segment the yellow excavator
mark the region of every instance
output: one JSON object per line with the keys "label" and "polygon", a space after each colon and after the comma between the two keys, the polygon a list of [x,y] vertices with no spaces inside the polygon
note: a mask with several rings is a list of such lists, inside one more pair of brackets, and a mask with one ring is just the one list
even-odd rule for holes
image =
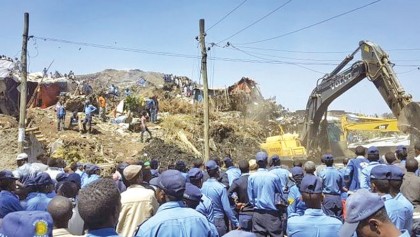
{"label": "yellow excavator", "polygon": [[299,135],[295,133],[285,133],[282,126],[280,124],[280,135],[275,136],[267,137],[265,143],[262,143],[260,146],[261,149],[267,152],[268,156],[277,155],[283,159],[286,158],[296,159],[297,158],[306,158],[307,156],[306,149],[301,143],[299,139]]}
{"label": "yellow excavator", "polygon": [[[344,59],[332,72],[317,80],[316,86],[309,97],[306,108],[305,120],[303,126],[300,137],[296,139],[295,136],[287,135],[282,132],[277,136],[267,138],[265,143],[261,144],[261,149],[267,151],[269,155],[275,154],[293,158],[297,155],[292,151],[296,150],[310,158],[318,158],[324,153],[329,152],[334,153],[334,150],[330,146],[327,129],[328,125],[327,118],[328,107],[333,101],[362,80],[366,78],[372,82],[383,98],[396,118],[398,118],[397,122],[397,126],[400,131],[411,135],[411,145],[420,138],[420,105],[412,100],[412,96],[406,92],[400,83],[393,69],[393,65],[390,61],[388,56],[379,45],[369,41],[360,41],[358,48]],[[362,59],[352,64],[348,69],[342,70],[354,57],[360,50]]]}
{"label": "yellow excavator", "polygon": [[340,137],[340,141],[347,141],[349,132],[354,131],[362,131],[385,132],[401,132],[398,128],[398,119],[390,119],[370,117],[350,115],[345,115],[340,118],[341,123],[341,127],[342,133]]}

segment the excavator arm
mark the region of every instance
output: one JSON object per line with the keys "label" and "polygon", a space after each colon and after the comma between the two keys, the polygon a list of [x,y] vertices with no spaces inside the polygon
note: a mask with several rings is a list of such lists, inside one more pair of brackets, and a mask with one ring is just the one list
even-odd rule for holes
{"label": "excavator arm", "polygon": [[[302,144],[306,146],[309,156],[322,152],[322,147],[325,147],[326,128],[321,121],[323,116],[325,116],[329,105],[338,97],[365,78],[368,78],[376,87],[393,113],[399,120],[399,127],[401,131],[413,133],[420,130],[420,123],[419,118],[420,106],[416,103],[412,102],[411,96],[404,91],[397,78],[387,55],[378,45],[368,41],[360,41],[359,46],[355,51],[344,59],[333,71],[317,81],[317,85],[311,94],[308,100],[306,110],[306,114],[301,137]],[[339,72],[355,57],[353,56],[361,49],[362,60],[357,61],[351,67]]]}

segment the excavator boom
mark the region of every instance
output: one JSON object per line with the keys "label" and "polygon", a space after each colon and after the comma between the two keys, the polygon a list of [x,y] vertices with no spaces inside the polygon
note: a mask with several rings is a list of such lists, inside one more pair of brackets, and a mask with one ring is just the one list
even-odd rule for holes
{"label": "excavator boom", "polygon": [[[420,105],[412,101],[411,95],[405,92],[394,72],[388,56],[380,46],[368,41],[360,41],[359,46],[353,53],[348,56],[329,74],[318,80],[315,88],[312,92],[308,100],[306,110],[306,115],[301,137],[302,144],[306,146],[310,157],[320,152],[325,148],[326,126],[321,121],[326,114],[329,105],[338,97],[365,78],[368,78],[375,86],[393,113],[398,119],[398,128],[404,132],[416,135],[420,135]],[[354,57],[354,56],[360,49],[362,60],[357,61],[350,67],[340,72]]]}

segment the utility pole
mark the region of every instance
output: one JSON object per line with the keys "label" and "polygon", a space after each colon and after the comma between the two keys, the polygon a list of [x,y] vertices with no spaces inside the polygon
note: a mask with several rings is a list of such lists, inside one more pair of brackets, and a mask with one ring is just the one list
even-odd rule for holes
{"label": "utility pole", "polygon": [[203,105],[204,113],[204,150],[205,148],[204,155],[204,162],[208,162],[210,154],[209,153],[209,102],[208,91],[207,68],[207,55],[205,41],[205,24],[204,19],[200,19],[199,22],[199,26],[200,34],[199,39],[201,46],[201,52],[202,56],[201,61],[201,73],[203,81],[204,107]]}
{"label": "utility pole", "polygon": [[25,130],[26,126],[25,122],[26,118],[27,86],[27,44],[28,40],[29,22],[29,13],[24,13],[24,26],[21,57],[22,69],[21,75],[20,92],[20,111],[19,118],[18,141],[18,152],[20,153],[24,151]]}

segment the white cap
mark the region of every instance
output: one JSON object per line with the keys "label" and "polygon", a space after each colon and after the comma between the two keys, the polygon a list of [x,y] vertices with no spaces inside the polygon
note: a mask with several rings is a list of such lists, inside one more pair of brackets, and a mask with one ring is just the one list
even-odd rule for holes
{"label": "white cap", "polygon": [[20,153],[19,155],[18,153],[16,160],[19,160],[28,159],[28,155],[25,153]]}

